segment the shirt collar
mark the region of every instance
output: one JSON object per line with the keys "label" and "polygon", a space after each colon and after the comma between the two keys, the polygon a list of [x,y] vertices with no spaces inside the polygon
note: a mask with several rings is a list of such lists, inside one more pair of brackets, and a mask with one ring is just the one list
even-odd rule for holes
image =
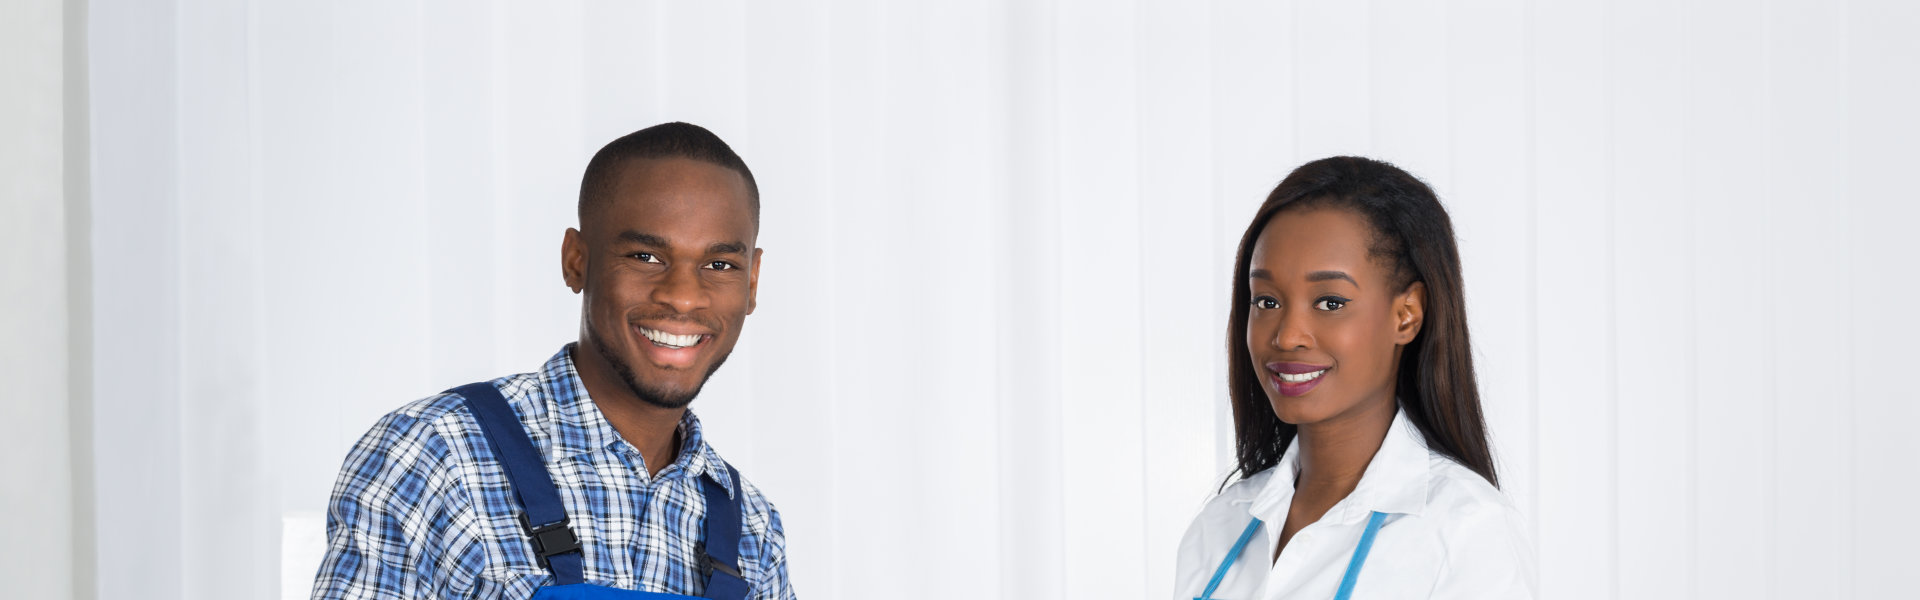
{"label": "shirt collar", "polygon": [[[1410,421],[1402,410],[1397,411],[1382,445],[1370,462],[1355,490],[1329,510],[1324,518],[1345,522],[1359,521],[1374,511],[1392,514],[1420,514],[1424,509],[1430,484],[1430,452],[1420,432]],[[1263,490],[1254,498],[1249,508],[1250,513],[1264,521],[1283,522],[1290,508],[1298,467],[1299,440],[1297,436],[1289,445]]]}
{"label": "shirt collar", "polygon": [[[572,356],[578,344],[569,343],[545,363],[539,374],[540,400],[549,414],[554,416],[550,423],[551,455],[555,462],[574,459],[595,452],[605,452],[628,456],[637,464],[640,458],[639,450],[624,439],[605,417],[591,398],[580,377]],[[705,441],[702,426],[690,408],[683,415],[678,426],[681,436],[680,452],[676,460],[658,473],[659,478],[712,476],[731,495],[735,495],[735,484],[726,469],[714,467],[725,463]]]}

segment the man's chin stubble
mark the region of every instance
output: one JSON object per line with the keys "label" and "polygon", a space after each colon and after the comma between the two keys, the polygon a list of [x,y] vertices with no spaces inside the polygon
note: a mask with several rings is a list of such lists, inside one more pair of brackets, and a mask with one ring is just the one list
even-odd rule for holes
{"label": "man's chin stubble", "polygon": [[678,409],[688,407],[704,385],[726,360],[730,353],[720,355],[694,388],[682,396],[677,396],[670,393],[644,386],[628,363],[608,350],[602,345],[594,344],[600,355],[612,366],[618,376],[634,396],[649,405],[669,409]]}

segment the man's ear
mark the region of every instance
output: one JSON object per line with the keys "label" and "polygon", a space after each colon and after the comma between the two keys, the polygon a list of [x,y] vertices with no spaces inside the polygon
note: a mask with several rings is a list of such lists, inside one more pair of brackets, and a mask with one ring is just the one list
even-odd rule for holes
{"label": "man's ear", "polygon": [[580,231],[573,228],[568,228],[563,236],[562,259],[563,280],[576,295],[584,290],[587,258],[587,248]]}
{"label": "man's ear", "polygon": [[1410,284],[1407,289],[1395,298],[1393,311],[1395,322],[1395,343],[1401,345],[1409,344],[1416,338],[1423,325],[1426,291],[1423,282],[1416,281]]}
{"label": "man's ear", "polygon": [[752,314],[756,307],[757,297],[757,285],[759,272],[762,260],[763,250],[759,248],[755,248],[751,260],[751,265],[749,269],[749,294],[747,314]]}

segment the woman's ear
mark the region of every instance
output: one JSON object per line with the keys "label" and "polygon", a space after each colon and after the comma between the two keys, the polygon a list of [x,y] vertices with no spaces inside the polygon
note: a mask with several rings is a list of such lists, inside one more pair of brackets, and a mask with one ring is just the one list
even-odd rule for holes
{"label": "woman's ear", "polygon": [[1395,343],[1401,345],[1409,344],[1416,338],[1423,324],[1426,296],[1424,282],[1416,281],[1408,285],[1407,289],[1397,296],[1394,301]]}

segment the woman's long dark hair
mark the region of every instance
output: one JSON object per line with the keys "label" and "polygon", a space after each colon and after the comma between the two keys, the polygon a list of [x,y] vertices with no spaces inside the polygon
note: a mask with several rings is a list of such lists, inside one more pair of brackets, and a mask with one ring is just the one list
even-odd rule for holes
{"label": "woman's long dark hair", "polygon": [[1228,389],[1235,422],[1237,474],[1243,478],[1276,466],[1297,432],[1297,426],[1278,420],[1252,361],[1247,339],[1250,304],[1249,264],[1254,245],[1270,221],[1288,207],[1331,207],[1353,211],[1371,224],[1375,237],[1369,244],[1371,257],[1391,267],[1400,289],[1416,281],[1424,283],[1426,296],[1424,322],[1417,337],[1403,349],[1395,390],[1410,421],[1421,431],[1429,447],[1498,485],[1481,410],[1465,315],[1461,265],[1449,217],[1429,186],[1405,171],[1385,162],[1355,157],[1332,157],[1308,163],[1291,172],[1268,196],[1242,238],[1235,261],[1228,336]]}

